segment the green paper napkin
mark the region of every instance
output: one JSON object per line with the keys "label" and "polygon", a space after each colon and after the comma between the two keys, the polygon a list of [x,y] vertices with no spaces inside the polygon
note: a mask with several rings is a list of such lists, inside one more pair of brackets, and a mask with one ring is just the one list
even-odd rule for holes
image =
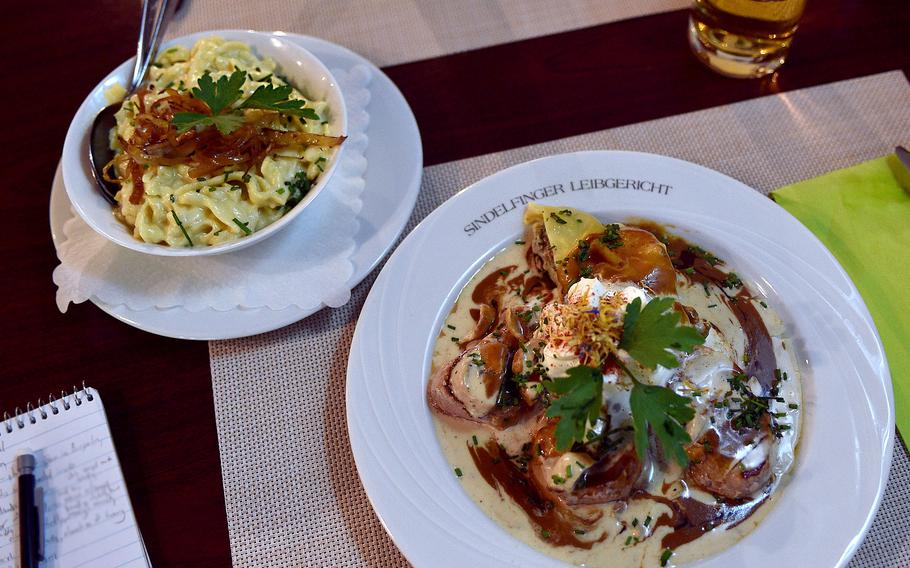
{"label": "green paper napkin", "polygon": [[905,439],[910,439],[910,324],[910,195],[902,189],[889,167],[887,158],[880,158],[778,189],[771,194],[772,198],[802,222],[827,246],[849,275],[859,290],[874,320],[882,340],[891,371],[895,400],[897,425]]}

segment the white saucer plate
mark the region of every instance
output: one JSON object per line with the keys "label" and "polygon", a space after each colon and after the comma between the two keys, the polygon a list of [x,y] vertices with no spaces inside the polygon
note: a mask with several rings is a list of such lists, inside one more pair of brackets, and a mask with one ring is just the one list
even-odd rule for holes
{"label": "white saucer plate", "polygon": [[522,235],[523,200],[534,199],[545,204],[577,207],[610,222],[640,217],[671,225],[673,231],[719,255],[784,318],[798,351],[804,379],[803,430],[796,463],[779,502],[753,532],[731,548],[692,565],[704,568],[776,565],[826,567],[843,567],[864,539],[885,488],[894,442],[894,410],[889,370],[875,326],[854,285],[830,253],[804,226],[773,202],[738,181],[694,164],[660,156],[628,152],[586,152],[549,157],[514,167],[484,179],[456,195],[427,217],[399,246],[378,277],[361,312],[349,358],[346,400],[349,433],[357,468],[368,495],[385,528],[408,559],[417,567],[504,566],[561,566],[517,540],[490,519],[466,496],[439,446],[424,395],[435,339],[461,288],[486,260]]}
{"label": "white saucer plate", "polygon": [[[370,121],[367,131],[370,141],[366,151],[368,165],[365,174],[365,188],[361,196],[363,205],[358,217],[360,228],[355,238],[356,248],[352,258],[355,269],[349,284],[352,288],[362,281],[387,253],[400,235],[413,209],[420,186],[423,165],[421,139],[413,113],[400,91],[384,73],[363,57],[343,47],[317,38],[281,32],[272,32],[277,36],[300,45],[315,55],[326,67],[348,69],[357,64],[367,65],[373,74],[370,86],[371,98],[368,108]],[[277,310],[265,308],[219,311],[210,309],[191,313],[179,307],[163,309],[132,310],[122,305],[110,305],[93,298],[92,302],[107,313],[124,322],[145,331],[174,338],[206,340],[227,339],[248,336],[280,328],[305,318],[321,308],[306,310],[294,307]],[[63,225],[72,215],[59,167],[52,186],[50,202],[50,222],[53,241],[58,248],[64,236]],[[212,30],[209,35],[218,35],[219,30]]]}

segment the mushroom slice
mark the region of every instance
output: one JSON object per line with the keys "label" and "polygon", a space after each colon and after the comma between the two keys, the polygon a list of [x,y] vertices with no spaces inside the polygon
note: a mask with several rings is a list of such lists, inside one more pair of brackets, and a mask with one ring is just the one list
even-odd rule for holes
{"label": "mushroom slice", "polygon": [[547,497],[569,506],[602,504],[629,498],[641,474],[643,468],[630,439],[626,440],[617,448],[608,451],[596,460],[584,452],[557,452],[552,437],[556,422],[554,421],[540,429],[535,435],[533,448],[537,448],[537,453],[529,464],[530,478],[539,491]]}
{"label": "mushroom slice", "polygon": [[571,494],[575,504],[597,504],[626,499],[631,493],[642,472],[643,466],[634,449],[634,445],[630,440],[618,448],[608,452],[588,468],[584,469],[572,488]]}
{"label": "mushroom slice", "polygon": [[689,445],[686,450],[690,463],[685,473],[685,479],[718,497],[734,500],[749,498],[769,483],[772,473],[769,461],[770,433],[760,430],[753,439],[746,442],[730,455],[730,450],[720,444],[720,438],[716,430],[710,429],[699,440]]}
{"label": "mushroom slice", "polygon": [[451,417],[479,423],[491,423],[498,426],[511,409],[498,409],[499,396],[508,373],[511,360],[511,351],[508,345],[492,335],[488,335],[435,373],[427,385],[427,400],[436,412]]}
{"label": "mushroom slice", "polygon": [[543,221],[535,221],[527,225],[526,230],[526,238],[529,242],[532,255],[531,263],[535,269],[539,272],[547,274],[552,282],[557,283],[557,296],[561,298],[565,291],[559,285],[560,280],[551,244]]}
{"label": "mushroom slice", "polygon": [[470,333],[463,337],[460,342],[463,345],[482,338],[489,333],[496,320],[497,313],[495,309],[488,304],[481,304],[479,307],[479,316],[474,328]]}

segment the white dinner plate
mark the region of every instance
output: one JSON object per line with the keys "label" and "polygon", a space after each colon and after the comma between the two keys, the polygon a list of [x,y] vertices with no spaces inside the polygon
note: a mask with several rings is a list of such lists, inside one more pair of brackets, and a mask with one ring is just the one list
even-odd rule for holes
{"label": "white dinner plate", "polygon": [[358,471],[373,506],[390,536],[416,567],[507,566],[561,566],[511,536],[486,516],[467,496],[439,447],[425,397],[434,341],[461,288],[490,257],[522,235],[522,200],[536,199],[545,204],[573,206],[593,213],[605,221],[645,218],[672,225],[673,231],[717,253],[784,318],[798,351],[804,379],[803,428],[797,460],[781,499],[755,531],[731,548],[692,565],[704,568],[763,566],[839,567],[845,565],[862,541],[880,501],[887,480],[894,440],[893,396],[887,362],[874,324],[854,285],[830,253],[804,226],[773,202],[738,181],[695,164],[648,154],[625,152],[583,152],[540,159],[499,172],[462,191],[429,215],[399,246],[378,277],[361,312],[349,358],[346,400],[349,433]]}
{"label": "white dinner plate", "polygon": [[[336,67],[347,69],[357,64],[367,65],[374,72],[370,85],[371,98],[368,108],[370,122],[367,131],[370,142],[365,152],[368,164],[365,174],[365,188],[361,196],[363,204],[358,217],[360,228],[355,237],[355,250],[352,257],[354,272],[349,282],[352,289],[378,264],[399,237],[413,209],[420,186],[423,165],[421,140],[416,121],[408,104],[394,83],[374,65],[361,56],[341,46],[319,39],[303,35],[273,32],[306,48],[331,69]],[[124,322],[149,332],[174,338],[207,340],[236,338],[270,331],[303,319],[322,308],[304,309],[293,306],[280,310],[265,308],[220,311],[209,309],[191,313],[181,308],[134,310],[122,305],[109,305],[92,297],[92,302],[109,314]],[[52,186],[50,202],[50,224],[54,243],[58,248],[63,235],[63,223],[72,216],[59,167]]]}

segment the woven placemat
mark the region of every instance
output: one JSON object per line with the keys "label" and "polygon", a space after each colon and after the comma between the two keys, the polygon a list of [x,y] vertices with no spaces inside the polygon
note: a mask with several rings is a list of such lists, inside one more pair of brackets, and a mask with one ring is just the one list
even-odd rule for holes
{"label": "woven placemat", "polygon": [[[235,566],[402,566],[406,565],[374,514],[359,482],[347,438],[344,403],[347,357],[356,319],[376,273],[356,288],[350,303],[340,309],[327,309],[299,323],[263,336],[209,344],[231,550]],[[426,168],[419,198],[407,230],[458,190],[498,170],[534,158],[575,150],[624,149],[658,153],[696,162],[737,178],[765,194],[777,187],[885,154],[910,134],[910,86],[901,72],[891,72],[502,152]],[[898,443],[887,492],[872,530],[850,567],[910,568],[910,460],[904,447]]]}
{"label": "woven placemat", "polygon": [[228,2],[224,0],[191,0],[177,15],[170,28],[169,37],[207,30],[239,27],[264,31],[280,30],[316,36],[348,47],[381,66],[434,57],[496,44],[504,43],[688,7],[692,0],[465,0],[378,0],[351,2],[332,0],[258,0],[254,2]]}

